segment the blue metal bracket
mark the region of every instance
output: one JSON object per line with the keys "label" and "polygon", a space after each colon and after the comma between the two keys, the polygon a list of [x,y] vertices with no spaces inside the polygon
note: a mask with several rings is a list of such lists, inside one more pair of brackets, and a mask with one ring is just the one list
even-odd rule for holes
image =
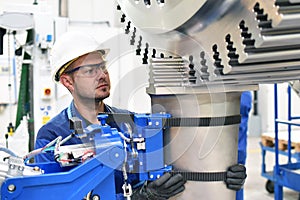
{"label": "blue metal bracket", "polygon": [[[11,178],[7,178],[3,183],[1,187],[1,199],[22,199],[41,200],[39,199],[50,200],[65,199],[76,200],[85,196],[90,192],[91,188],[103,199],[115,199],[114,168],[108,167],[99,161],[113,152],[113,154],[117,153],[120,155],[110,162],[115,164],[115,169],[121,163],[124,158],[123,151],[117,147],[113,147],[85,163],[74,168],[67,172],[51,173],[35,176],[28,176]],[[109,155],[110,159],[115,158]]]}

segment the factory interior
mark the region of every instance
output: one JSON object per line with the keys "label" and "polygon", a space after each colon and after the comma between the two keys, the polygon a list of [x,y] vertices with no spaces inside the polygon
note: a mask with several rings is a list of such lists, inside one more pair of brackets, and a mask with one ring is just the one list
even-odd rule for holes
{"label": "factory interior", "polygon": [[189,200],[194,199],[221,200],[300,200],[300,6],[300,0],[78,0],[0,0],[0,94],[0,199],[40,199],[144,200]]}

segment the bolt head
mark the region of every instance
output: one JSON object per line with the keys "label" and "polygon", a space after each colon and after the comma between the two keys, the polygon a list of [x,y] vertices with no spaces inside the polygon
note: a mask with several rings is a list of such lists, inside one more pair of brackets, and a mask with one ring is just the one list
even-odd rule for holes
{"label": "bolt head", "polygon": [[7,189],[9,189],[7,190],[11,192],[15,191],[16,187],[15,185],[11,184],[10,184]]}

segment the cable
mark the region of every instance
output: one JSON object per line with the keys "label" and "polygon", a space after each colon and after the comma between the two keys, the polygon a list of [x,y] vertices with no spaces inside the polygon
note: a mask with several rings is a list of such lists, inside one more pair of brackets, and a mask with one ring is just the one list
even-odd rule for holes
{"label": "cable", "polygon": [[73,137],[74,137],[75,133],[74,132],[72,133],[61,141],[60,144],[61,145],[62,145],[66,142]]}
{"label": "cable", "polygon": [[57,144],[55,143],[59,140],[60,142],[62,137],[60,136],[57,137],[57,138],[53,140],[43,147],[38,149],[36,149],[30,152],[24,156],[23,157],[24,162],[25,162],[31,158],[32,157],[41,153],[51,150],[54,150],[49,148],[50,147],[55,144]]}
{"label": "cable", "polygon": [[58,136],[56,141],[55,142],[54,153],[54,157],[57,157],[55,156],[60,154],[58,153],[59,151],[60,143],[62,139],[62,136]]}
{"label": "cable", "polygon": [[89,158],[93,157],[95,154],[96,153],[92,150],[89,150],[85,151],[81,157],[82,163],[84,162]]}
{"label": "cable", "polygon": [[131,139],[126,137],[123,133],[119,132],[118,133],[120,136],[124,141],[129,143],[131,140]]}
{"label": "cable", "polygon": [[0,147],[0,151],[2,151],[10,155],[16,157],[20,157],[18,156],[12,151],[7,148],[3,147]]}
{"label": "cable", "polygon": [[11,51],[10,47],[11,49],[10,44],[10,34],[8,31],[8,38],[7,36],[8,40],[8,81],[9,97],[9,102],[10,106],[9,104],[10,116],[10,121],[12,121],[12,102],[11,87],[11,63],[10,65],[11,61],[11,56],[10,52],[11,54],[10,50]]}

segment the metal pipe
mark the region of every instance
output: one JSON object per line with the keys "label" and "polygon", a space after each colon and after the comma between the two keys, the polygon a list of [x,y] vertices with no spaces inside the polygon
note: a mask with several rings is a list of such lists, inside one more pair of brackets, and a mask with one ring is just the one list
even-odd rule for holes
{"label": "metal pipe", "polygon": [[[210,127],[171,127],[164,135],[164,146],[165,160],[166,164],[171,164],[176,169],[180,171],[195,172],[210,172],[225,171],[231,165],[236,164],[237,160],[237,145],[239,124]],[[152,109],[153,113],[165,112],[169,113],[174,117],[212,117],[236,115],[240,113],[239,109],[240,101],[240,92],[235,92],[231,93],[220,93],[192,94],[180,95],[176,94],[164,95],[151,95]],[[235,199],[235,191],[229,190],[223,182],[209,182],[189,181],[185,184],[186,188],[182,194],[173,198],[177,200],[190,199],[206,199],[210,200],[219,199]]]}
{"label": "metal pipe", "polygon": [[59,0],[59,16],[62,17],[68,17],[69,15],[68,9],[69,7],[68,0]]}

